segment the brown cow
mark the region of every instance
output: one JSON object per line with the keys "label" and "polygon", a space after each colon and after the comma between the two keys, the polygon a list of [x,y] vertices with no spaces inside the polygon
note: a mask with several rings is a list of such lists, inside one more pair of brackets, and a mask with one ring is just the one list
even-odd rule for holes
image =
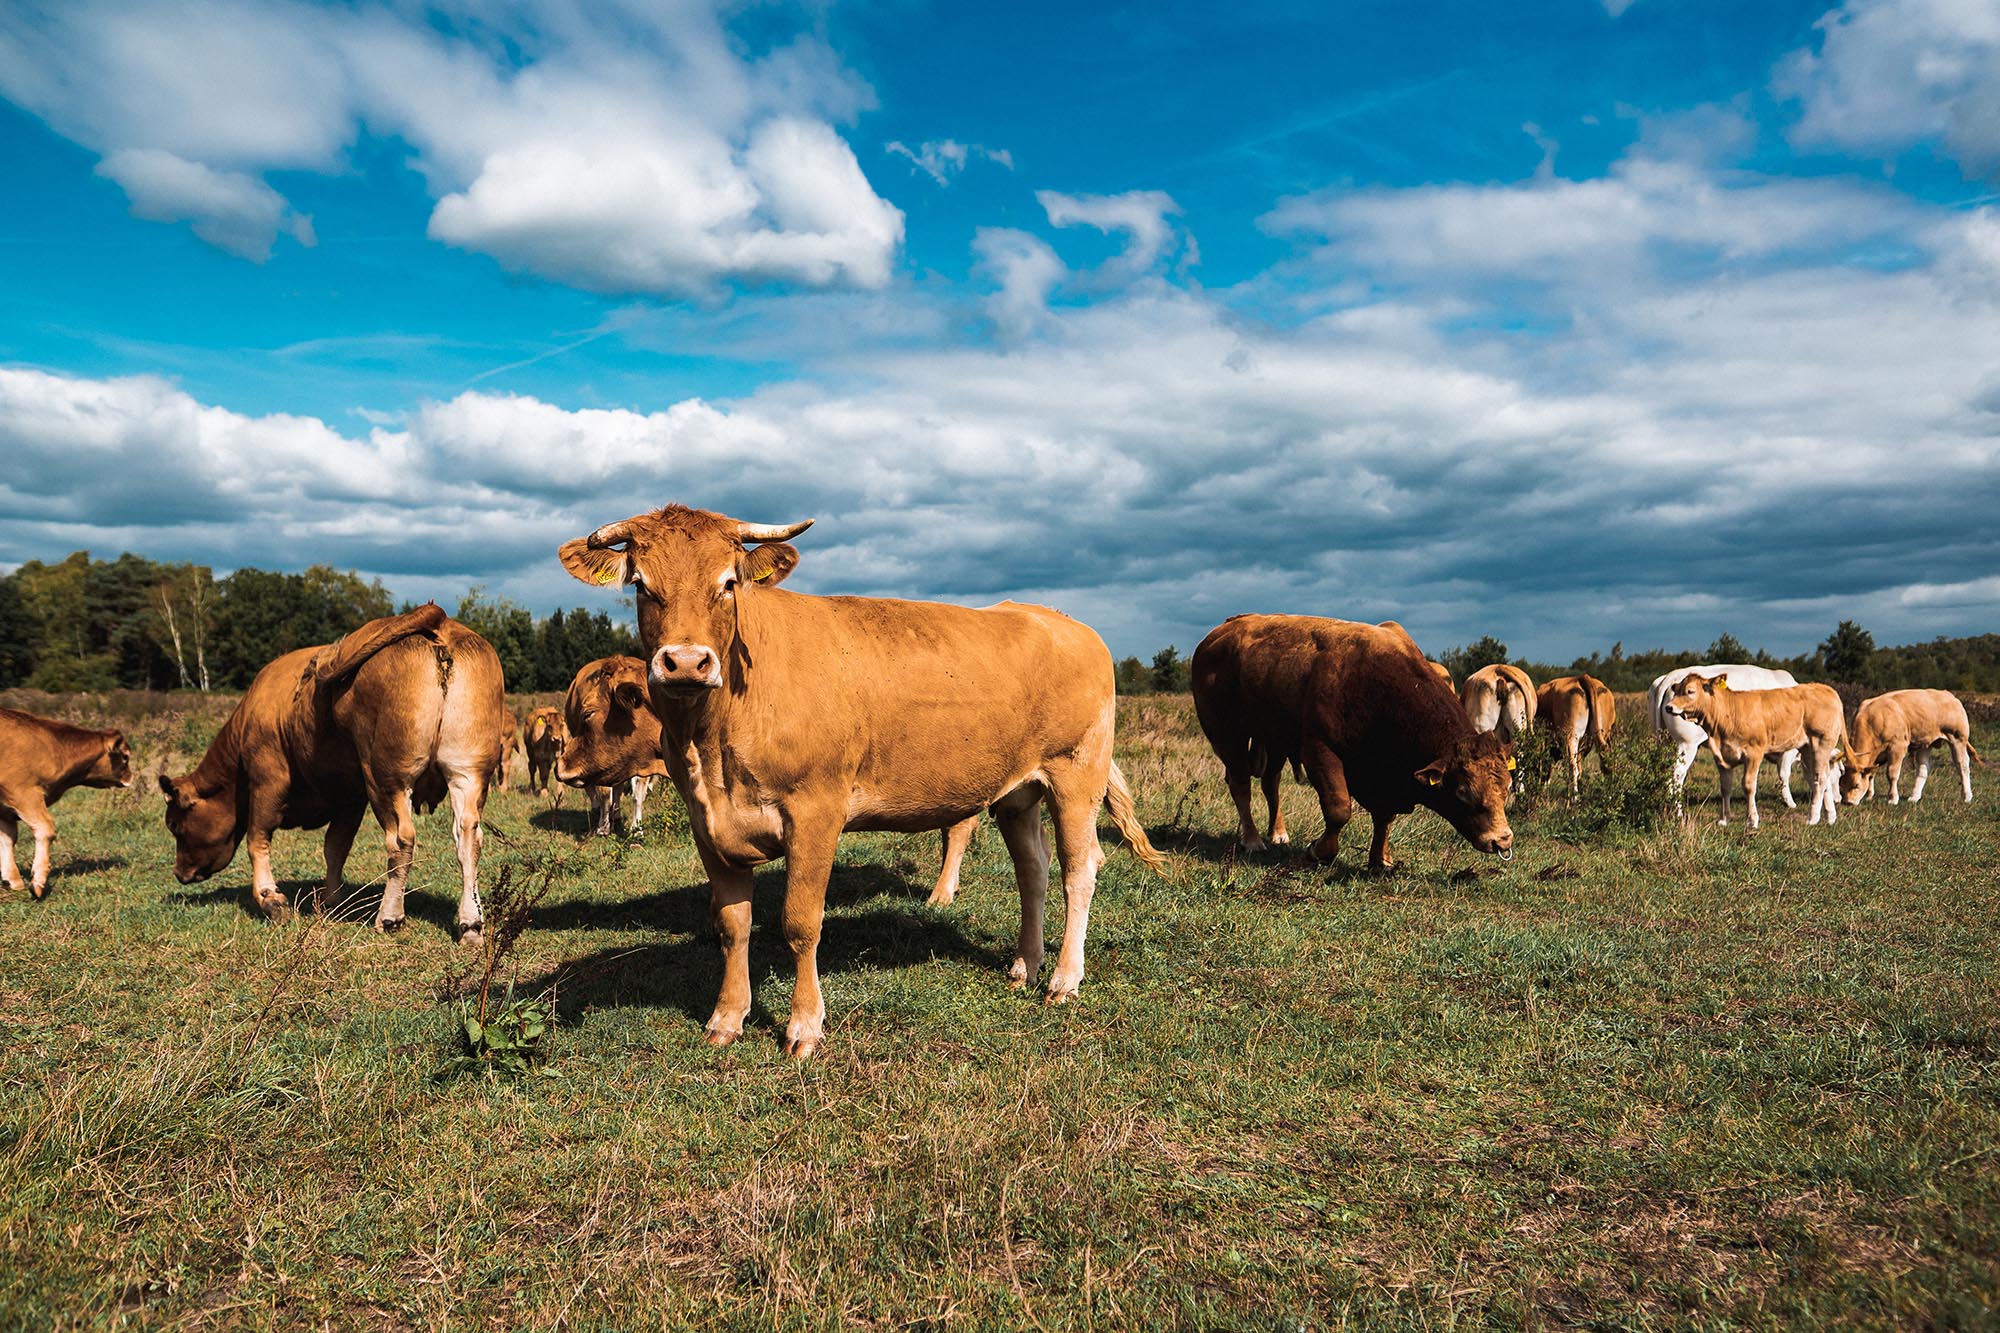
{"label": "brown cow", "polygon": [[[1505,663],[1487,665],[1470,674],[1459,688],[1460,702],[1475,729],[1482,732],[1493,732],[1516,747],[1526,739],[1533,725],[1537,709],[1537,691],[1531,677],[1521,668]],[[1513,778],[1516,791],[1524,786],[1526,774],[1517,768]]]}
{"label": "brown cow", "polygon": [[28,886],[34,899],[45,897],[55,826],[47,808],[74,786],[128,788],[132,783],[129,745],[119,730],[89,730],[14,709],[0,708],[0,885],[17,892],[23,885],[14,852],[20,823],[25,820],[34,836],[35,847]]}
{"label": "brown cow", "polygon": [[530,714],[524,729],[524,745],[528,772],[527,789],[538,794],[546,794],[564,740],[562,711],[553,707],[542,707]]}
{"label": "brown cow", "polygon": [[449,797],[463,886],[456,919],[461,940],[477,943],[482,926],[476,878],[487,781],[497,761],[504,686],[498,657],[482,637],[429,603],[405,614],[371,621],[331,645],[289,652],[262,668],[192,774],[158,779],[168,801],[165,820],[177,843],[175,874],[182,884],[197,883],[224,869],[247,836],[254,903],[272,920],[289,914],[271,867],[271,838],[277,828],[324,828],[325,877],[316,896],[320,911],[331,911],[342,893],[342,871],[364,813],[371,808],[385,834],[390,867],[375,925],[385,931],[400,929],[416,834],[414,815]]}
{"label": "brown cow", "polygon": [[676,505],[605,526],[560,548],[561,561],[580,581],[634,587],[652,702],[662,722],[662,757],[688,808],[692,834],[711,882],[713,911],[724,955],[724,983],[706,1035],[717,1046],[738,1039],[751,1002],[748,950],[753,866],[783,856],[786,861],[785,935],[795,957],[797,976],[785,1041],[793,1056],[808,1057],[822,1041],[825,1009],[815,962],[828,880],[840,834],[848,830],[922,831],[949,827],[990,808],[1012,853],[1022,904],[1020,936],[1010,975],[1017,986],[1040,975],[1047,874],[1039,805],[1051,805],[1067,909],[1061,947],[1046,993],[1053,1003],[1078,993],[1093,883],[1103,858],[1096,835],[1096,810],[1108,799],[1113,822],[1141,858],[1156,869],[1164,865],[1136,820],[1129,791],[1112,758],[1115,699],[1111,654],[1095,632],[1056,611],[1012,603],[984,609],[886,599],[800,595],[777,587],[801,558],[787,541],[811,521],[770,528]]}
{"label": "brown cow", "polygon": [[1512,748],[1496,736],[1475,731],[1457,700],[1401,627],[1390,621],[1378,626],[1306,616],[1244,615],[1231,618],[1205,637],[1192,658],[1192,684],[1198,720],[1224,768],[1240,822],[1240,843],[1249,850],[1261,849],[1250,814],[1249,781],[1260,766],[1274,831],[1282,829],[1276,794],[1285,764],[1300,765],[1319,797],[1326,828],[1312,853],[1321,860],[1333,860],[1356,801],[1370,812],[1375,828],[1368,864],[1378,871],[1392,867],[1387,838],[1393,820],[1422,803],[1445,817],[1461,835],[1485,852],[1509,852],[1513,839],[1504,810]]}
{"label": "brown cow", "polygon": [[511,762],[520,745],[520,733],[518,723],[511,712],[503,709],[499,724],[500,728],[500,756],[489,783],[489,789],[503,791],[508,790]]}
{"label": "brown cow", "polygon": [[647,695],[645,664],[635,657],[613,656],[590,662],[578,671],[566,695],[556,778],[566,785],[585,788],[589,796],[593,831],[609,836],[622,787],[630,786],[634,808],[629,830],[636,835],[642,823],[644,802],[653,778],[666,776],[667,770],[660,757],[660,724]]}
{"label": "brown cow", "polygon": [[1933,747],[1942,742],[1950,747],[1965,802],[1972,801],[1971,763],[1979,759],[1970,742],[1970,723],[1963,703],[1953,693],[1936,689],[1903,689],[1867,699],[1858,710],[1848,744],[1847,765],[1841,777],[1841,794],[1848,805],[1857,805],[1873,792],[1877,765],[1888,763],[1892,806],[1900,802],[1900,780],[1905,760],[1912,749],[1918,751],[1918,771],[1910,801],[1920,801],[1928,777]]}
{"label": "brown cow", "polygon": [[1427,660],[1427,666],[1444,681],[1447,687],[1455,689],[1456,685],[1449,669],[1439,662],[1434,660]]}
{"label": "brown cow", "polygon": [[1599,679],[1585,674],[1558,677],[1542,685],[1535,695],[1534,722],[1553,733],[1569,768],[1573,796],[1579,792],[1583,758],[1591,752],[1607,750],[1615,719],[1615,704],[1611,692]]}
{"label": "brown cow", "polygon": [[[1748,763],[1744,781],[1751,829],[1759,827],[1756,793],[1758,773],[1766,756],[1808,745],[1814,775],[1808,824],[1817,824],[1823,807],[1829,825],[1837,820],[1837,803],[1832,770],[1846,740],[1844,713],[1838,694],[1824,683],[1755,690],[1730,689],[1726,675],[1689,674],[1673,684],[1664,704],[1670,714],[1691,719],[1707,732],[1707,743],[1721,769]],[[1725,778],[1719,784],[1722,795],[1721,823],[1728,819],[1729,785]]]}

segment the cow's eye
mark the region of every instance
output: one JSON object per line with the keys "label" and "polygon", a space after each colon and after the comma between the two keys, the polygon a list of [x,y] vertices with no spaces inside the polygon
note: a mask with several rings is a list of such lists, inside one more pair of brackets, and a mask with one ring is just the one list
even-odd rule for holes
{"label": "cow's eye", "polygon": [[720,591],[725,594],[731,593],[737,588],[738,582],[737,575],[730,574],[725,576],[720,586]]}

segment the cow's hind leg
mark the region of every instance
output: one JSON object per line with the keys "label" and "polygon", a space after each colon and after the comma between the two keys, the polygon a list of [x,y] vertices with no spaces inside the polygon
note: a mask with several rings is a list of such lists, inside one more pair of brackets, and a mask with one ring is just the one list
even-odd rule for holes
{"label": "cow's hind leg", "polygon": [[1049,868],[1048,846],[1043,836],[1041,803],[1044,793],[1040,784],[1030,784],[1007,795],[991,809],[1012,861],[1020,902],[1020,918],[1016,952],[1009,969],[1010,984],[1016,989],[1025,988],[1039,978],[1044,952],[1044,920]]}
{"label": "cow's hind leg", "polygon": [[1955,767],[1960,779],[1963,800],[1968,803],[1972,800],[1970,747],[1968,741],[1953,737],[1949,739]]}
{"label": "cow's hind leg", "polygon": [[1932,754],[1932,747],[1926,746],[1919,751],[1917,773],[1910,800],[1913,804],[1920,801],[1926,786],[1931,766]]}
{"label": "cow's hind leg", "polygon": [[959,882],[961,868],[979,821],[976,814],[942,831],[941,838],[941,870],[927,901],[931,906],[948,906],[954,901]]}
{"label": "cow's hind leg", "polygon": [[388,866],[382,898],[374,923],[378,931],[391,932],[402,929],[405,919],[404,904],[406,884],[413,860],[416,835],[415,820],[410,792],[406,788],[371,796],[373,811],[383,831]]}
{"label": "cow's hind leg", "polygon": [[316,908],[319,914],[327,915],[337,910],[344,891],[344,868],[366,810],[366,805],[356,805],[350,810],[337,813],[327,826],[323,844],[325,875],[316,893]]}
{"label": "cow's hind leg", "polygon": [[783,914],[783,931],[795,961],[795,985],[785,1039],[786,1052],[798,1060],[808,1058],[818,1049],[823,1037],[825,1006],[817,971],[816,953],[822,930],[826,893],[841,828],[840,815],[829,812],[816,819],[794,821],[786,843],[786,891]]}
{"label": "cow's hind leg", "polygon": [[1752,753],[1747,759],[1744,778],[1749,827],[1754,831],[1759,827],[1760,821],[1757,803],[1757,786],[1763,755]]}
{"label": "cow's hind leg", "polygon": [[1088,766],[1076,763],[1051,776],[1049,798],[1056,835],[1057,856],[1062,871],[1065,902],[1065,920],[1058,957],[1048,983],[1046,1001],[1059,1004],[1077,994],[1084,976],[1085,942],[1096,876],[1104,857],[1097,838],[1096,816],[1104,797],[1105,782],[1101,766],[1094,781],[1088,777]]}
{"label": "cow's hind leg", "polygon": [[455,920],[459,943],[476,947],[482,941],[483,915],[478,887],[478,864],[483,845],[482,821],[485,785],[481,775],[461,773],[451,777],[449,789],[453,821],[453,837],[461,875],[461,893]]}
{"label": "cow's hind leg", "polygon": [[29,884],[31,895],[38,900],[46,895],[50,867],[51,849],[55,831],[53,821],[46,807],[37,800],[34,804],[25,806],[18,812],[20,821],[28,826],[34,837],[34,849]]}
{"label": "cow's hind leg", "polygon": [[1388,847],[1390,831],[1395,815],[1371,812],[1374,828],[1369,855],[1369,866],[1372,871],[1386,874],[1393,870],[1395,863]]}
{"label": "cow's hind leg", "polygon": [[638,776],[631,779],[629,784],[632,801],[632,813],[627,829],[627,836],[635,841],[641,838],[643,827],[643,817],[645,804],[650,792],[652,781],[650,777]]}
{"label": "cow's hind leg", "polygon": [[18,818],[12,811],[0,810],[0,885],[12,891],[19,891],[23,886],[22,880],[15,856],[15,850],[19,824]]}
{"label": "cow's hind leg", "polygon": [[1325,745],[1316,742],[1308,745],[1305,758],[1308,781],[1314,787],[1320,803],[1324,824],[1322,837],[1312,845],[1311,854],[1323,863],[1338,857],[1341,832],[1352,817],[1353,803],[1345,779],[1344,768],[1338,757]]}
{"label": "cow's hind leg", "polygon": [[1788,808],[1796,808],[1796,803],[1791,788],[1791,782],[1793,770],[1799,758],[1800,750],[1792,749],[1784,752],[1780,757],[1778,763],[1778,778],[1781,797]]}
{"label": "cow's hind leg", "polygon": [[1252,768],[1247,764],[1241,767],[1231,766],[1226,771],[1226,783],[1239,817],[1239,848],[1246,853],[1262,852],[1266,847],[1264,840],[1257,833],[1251,807]]}
{"label": "cow's hind leg", "polygon": [[1284,766],[1282,758],[1274,756],[1268,764],[1262,778],[1262,788],[1268,812],[1268,842],[1274,846],[1288,845],[1291,841],[1284,819],[1280,803],[1280,791]]}
{"label": "cow's hind leg", "polygon": [[1888,763],[1891,793],[1890,804],[1898,806],[1901,802],[1900,785],[1903,767],[1907,756],[1907,748],[1891,747],[1888,753]]}

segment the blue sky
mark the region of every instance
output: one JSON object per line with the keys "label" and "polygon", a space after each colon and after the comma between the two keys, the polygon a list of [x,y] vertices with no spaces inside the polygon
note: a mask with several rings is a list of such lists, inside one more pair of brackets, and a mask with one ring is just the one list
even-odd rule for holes
{"label": "blue sky", "polygon": [[406,595],[451,598],[473,581],[543,609],[588,599],[552,559],[563,538],[672,498],[767,522],[816,515],[797,586],[977,602],[1012,596],[1055,603],[1098,626],[1121,654],[1195,639],[1235,610],[1285,610],[1405,622],[1433,652],[1487,633],[1552,660],[1606,645],[1704,644],[1723,631],[1782,652],[1807,647],[1849,615],[1893,641],[1992,630],[2000,601],[2000,209],[2000,5],[1991,0],[1193,5],[676,4],[305,5],[262,0],[166,7],[80,1],[0,10],[0,563],[91,547],[216,565],[356,565]]}

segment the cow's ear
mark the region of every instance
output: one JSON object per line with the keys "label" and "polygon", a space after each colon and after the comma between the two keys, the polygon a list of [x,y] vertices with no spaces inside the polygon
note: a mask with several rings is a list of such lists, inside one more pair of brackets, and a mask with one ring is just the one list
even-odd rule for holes
{"label": "cow's ear", "polygon": [[163,771],[157,775],[157,782],[162,793],[171,799],[175,796],[176,789],[175,780]]}
{"label": "cow's ear", "polygon": [[1435,787],[1441,784],[1447,769],[1447,761],[1443,756],[1416,771],[1414,775],[1416,781],[1426,786]]}
{"label": "cow's ear", "polygon": [[1709,679],[1713,689],[1718,692],[1724,691],[1730,688],[1726,675],[1721,675]]}
{"label": "cow's ear", "polygon": [[559,549],[559,558],[566,569],[578,580],[591,585],[601,586],[625,582],[629,569],[629,556],[625,551],[588,547],[587,538],[578,538],[565,543]]}
{"label": "cow's ear", "polygon": [[644,688],[629,680],[620,683],[614,687],[613,694],[617,701],[630,711],[636,712],[641,711],[648,706],[647,695]]}
{"label": "cow's ear", "polygon": [[781,542],[769,542],[757,546],[745,553],[743,570],[747,581],[769,586],[782,582],[799,562],[800,554],[794,546]]}

